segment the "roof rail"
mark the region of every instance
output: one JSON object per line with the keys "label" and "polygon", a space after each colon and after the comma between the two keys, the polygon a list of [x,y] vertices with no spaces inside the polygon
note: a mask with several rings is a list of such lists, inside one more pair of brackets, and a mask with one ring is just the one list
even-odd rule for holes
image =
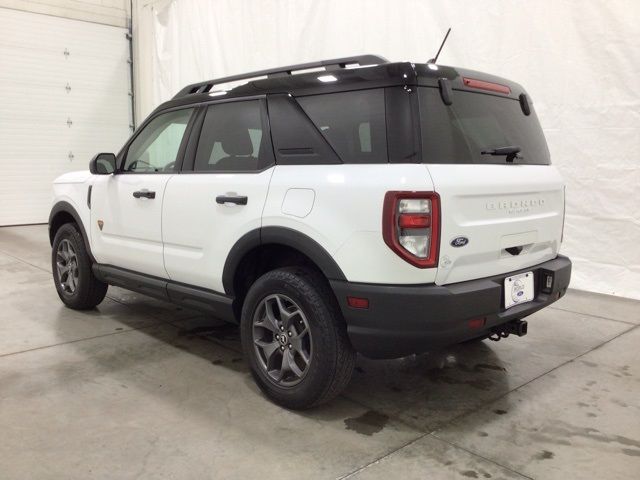
{"label": "roof rail", "polygon": [[388,63],[388,60],[383,57],[374,55],[362,55],[356,56],[333,59],[286,66],[225,77],[192,84],[187,86],[178,92],[173,98],[178,98],[192,94],[208,92],[215,85],[265,76],[270,77],[277,77],[290,75],[294,72],[297,71],[323,67],[327,70],[334,70],[343,68],[347,65],[351,65],[356,64],[361,66]]}

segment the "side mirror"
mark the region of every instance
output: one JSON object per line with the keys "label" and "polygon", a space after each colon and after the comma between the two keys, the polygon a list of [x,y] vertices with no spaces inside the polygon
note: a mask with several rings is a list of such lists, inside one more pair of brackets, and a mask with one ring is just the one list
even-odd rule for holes
{"label": "side mirror", "polygon": [[95,155],[90,162],[89,169],[91,174],[98,175],[106,175],[113,174],[116,170],[116,156],[112,153],[100,153]]}

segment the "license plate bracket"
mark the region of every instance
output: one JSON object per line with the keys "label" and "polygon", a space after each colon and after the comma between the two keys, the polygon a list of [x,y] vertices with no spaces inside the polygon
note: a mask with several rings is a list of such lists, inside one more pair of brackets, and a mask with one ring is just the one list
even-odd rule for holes
{"label": "license plate bracket", "polygon": [[506,310],[516,305],[518,305],[532,301],[535,297],[534,284],[534,277],[533,272],[527,272],[504,278],[504,306]]}

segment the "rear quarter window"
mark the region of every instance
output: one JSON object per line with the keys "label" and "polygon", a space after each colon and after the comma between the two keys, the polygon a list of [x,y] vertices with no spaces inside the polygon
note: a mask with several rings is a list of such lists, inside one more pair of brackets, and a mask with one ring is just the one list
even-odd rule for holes
{"label": "rear quarter window", "polygon": [[419,87],[420,126],[423,158],[424,163],[495,164],[505,164],[506,156],[481,155],[483,151],[509,146],[518,146],[521,150],[521,158],[515,161],[519,164],[535,164],[546,165],[550,164],[550,157],[545,138],[534,110],[528,117],[523,113],[518,100],[494,95],[454,90],[452,98],[454,102],[449,106],[444,104],[437,88]]}
{"label": "rear quarter window", "polygon": [[296,99],[304,111],[344,163],[388,163],[385,115],[384,89],[365,90],[334,93],[300,97]]}

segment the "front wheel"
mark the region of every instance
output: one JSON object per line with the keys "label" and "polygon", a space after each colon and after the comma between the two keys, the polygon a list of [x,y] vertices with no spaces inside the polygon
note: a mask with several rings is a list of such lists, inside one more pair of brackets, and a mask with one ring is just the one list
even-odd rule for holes
{"label": "front wheel", "polygon": [[61,226],[56,233],[52,247],[52,265],[53,277],[58,295],[65,305],[73,309],[82,310],[94,308],[104,299],[108,288],[107,284],[100,281],[93,275],[91,260],[85,246],[83,238],[75,224],[68,223]]}
{"label": "front wheel", "polygon": [[276,403],[290,409],[304,409],[324,403],[338,395],[349,383],[355,364],[355,354],[348,340],[345,325],[332,293],[325,281],[319,274],[301,267],[292,267],[268,272],[253,284],[245,300],[242,311],[241,330],[243,349],[249,363],[253,377],[263,392]]}

